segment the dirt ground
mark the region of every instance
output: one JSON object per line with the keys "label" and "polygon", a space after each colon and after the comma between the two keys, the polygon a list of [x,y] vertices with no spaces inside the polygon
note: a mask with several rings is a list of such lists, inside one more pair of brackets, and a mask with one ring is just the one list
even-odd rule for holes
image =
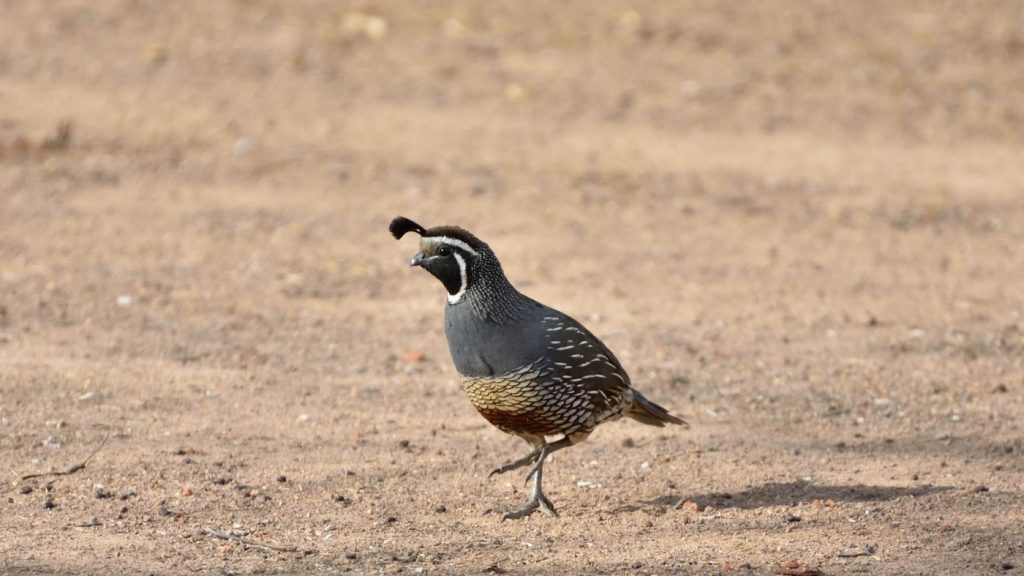
{"label": "dirt ground", "polygon": [[[1024,4],[1016,2],[486,2],[0,1],[0,574],[209,573],[658,574],[1024,574]],[[491,244],[519,289],[582,320],[617,353],[641,391],[690,421],[691,429],[654,429],[627,420],[603,425],[587,442],[552,457],[544,485],[562,514],[501,523],[499,515],[527,497],[518,475],[487,479],[491,467],[523,454],[527,445],[488,426],[463,397],[443,339],[443,287],[408,263],[416,242],[392,240],[385,227],[399,213],[430,225],[462,224]],[[280,551],[217,539],[208,529],[276,546]]]}

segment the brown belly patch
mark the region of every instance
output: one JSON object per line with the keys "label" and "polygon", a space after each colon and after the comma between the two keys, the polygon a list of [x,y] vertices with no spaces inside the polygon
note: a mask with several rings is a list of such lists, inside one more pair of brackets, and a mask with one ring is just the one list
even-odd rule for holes
{"label": "brown belly patch", "polygon": [[574,417],[578,415],[580,408],[568,408],[556,392],[557,388],[540,383],[528,373],[519,373],[500,377],[464,378],[463,388],[480,414],[493,425],[506,432],[514,434],[545,435],[567,434],[580,428]]}
{"label": "brown belly patch", "polygon": [[561,428],[550,421],[544,411],[532,410],[521,412],[510,412],[477,408],[478,412],[490,423],[501,430],[509,433],[518,434],[541,435],[553,435],[561,433]]}

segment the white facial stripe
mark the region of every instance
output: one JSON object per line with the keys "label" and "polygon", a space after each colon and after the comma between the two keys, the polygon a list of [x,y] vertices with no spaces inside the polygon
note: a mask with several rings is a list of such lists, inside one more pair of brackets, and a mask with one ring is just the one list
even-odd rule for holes
{"label": "white facial stripe", "polygon": [[426,240],[434,242],[447,244],[456,247],[469,253],[477,257],[478,252],[463,241],[458,239],[444,236],[433,236],[425,238]]}
{"label": "white facial stripe", "polygon": [[457,252],[453,254],[459,266],[461,283],[459,291],[455,295],[448,294],[448,302],[451,304],[455,304],[461,301],[465,294],[468,285],[467,270],[465,261],[461,255]]}

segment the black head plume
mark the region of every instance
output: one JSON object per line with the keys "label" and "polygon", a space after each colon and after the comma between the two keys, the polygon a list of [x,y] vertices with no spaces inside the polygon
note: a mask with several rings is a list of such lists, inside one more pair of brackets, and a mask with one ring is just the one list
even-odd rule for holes
{"label": "black head plume", "polygon": [[396,216],[391,222],[389,226],[390,233],[397,239],[401,238],[410,231],[415,232],[421,236],[426,234],[427,230],[420,225],[405,217],[401,216]]}

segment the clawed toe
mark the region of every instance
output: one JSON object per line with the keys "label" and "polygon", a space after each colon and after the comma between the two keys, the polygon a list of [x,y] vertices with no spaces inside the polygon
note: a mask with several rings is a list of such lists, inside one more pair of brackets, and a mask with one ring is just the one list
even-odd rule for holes
{"label": "clawed toe", "polygon": [[488,474],[488,478],[519,468],[528,464],[529,463],[519,464],[517,465],[516,461],[511,463],[508,463],[494,469]]}
{"label": "clawed toe", "polygon": [[538,510],[542,511],[552,517],[558,517],[558,514],[552,503],[542,494],[537,498],[531,498],[524,507],[514,511],[505,514],[502,518],[503,521],[508,520],[520,519],[528,517]]}
{"label": "clawed toe", "polygon": [[502,517],[502,521],[526,518],[539,508],[538,502],[531,502],[526,506],[517,510],[507,513]]}
{"label": "clawed toe", "polygon": [[547,497],[541,494],[539,500],[540,508],[547,514],[552,517],[558,517],[557,511],[553,505]]}
{"label": "clawed toe", "polygon": [[[534,465],[539,461],[542,453],[541,449],[535,449],[526,456],[517,460],[504,464],[493,470],[488,474],[488,478],[529,465]],[[533,467],[527,477],[527,482],[537,467]]]}

